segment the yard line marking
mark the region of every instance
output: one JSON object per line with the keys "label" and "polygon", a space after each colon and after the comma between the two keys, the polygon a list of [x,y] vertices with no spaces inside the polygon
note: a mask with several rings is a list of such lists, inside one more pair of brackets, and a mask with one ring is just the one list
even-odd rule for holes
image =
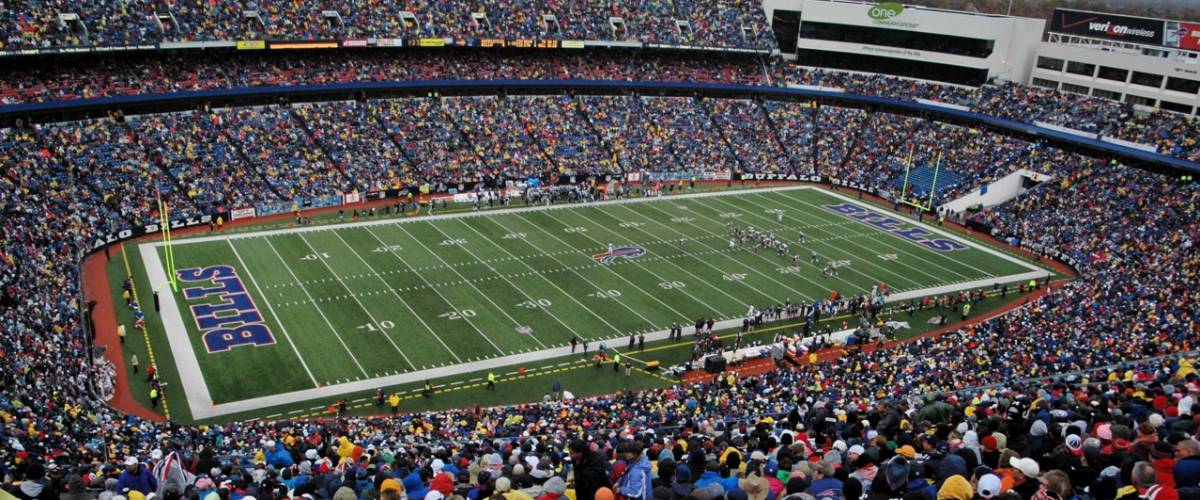
{"label": "yard line marking", "polygon": [[[735,297],[719,287],[713,284],[711,280],[707,280],[700,277],[691,272],[679,264],[669,259],[660,259],[669,263],[706,286],[728,297],[736,303],[743,304],[748,300],[744,297]],[[773,302],[778,302],[777,298],[772,297],[761,291],[744,283],[739,283],[740,286],[747,288]],[[605,225],[596,222],[589,218],[588,223],[597,226],[619,238],[623,236]],[[720,273],[725,275],[725,272],[702,259],[693,257],[690,259],[715,269]],[[598,210],[599,213],[614,220],[621,220],[602,210]],[[650,233],[639,227],[633,227],[633,229],[649,235]],[[689,254],[684,253],[685,256]]]}
{"label": "yard line marking", "polygon": [[[448,267],[456,275],[462,279],[461,283],[469,285],[473,289],[486,301],[498,310],[519,328],[525,326],[509,314],[506,309],[502,308],[492,300],[490,296],[478,288],[474,283],[470,282],[466,278],[459,270],[452,267]],[[424,249],[432,255],[439,261],[445,264],[445,260],[438,254],[429,249],[424,243],[415,237],[405,228],[401,225],[396,225],[400,230],[415,241]],[[537,344],[544,348],[546,345],[534,335],[529,335]],[[427,224],[444,236],[448,236],[433,224]],[[466,250],[466,245],[458,245],[458,247]],[[515,289],[525,295],[523,291],[513,285]],[[466,251],[474,258],[476,257],[473,253],[468,250]],[[527,294],[526,299],[531,299]]]}
{"label": "yard line marking", "polygon": [[[685,289],[676,289],[713,313],[722,314],[720,309],[712,306],[706,303],[693,295]],[[634,261],[635,265],[661,281],[672,281],[664,278],[650,270],[645,266]],[[547,212],[546,215],[564,226],[568,226],[562,220],[554,216],[552,212]],[[600,245],[601,242],[593,238],[585,232],[578,234]],[[585,252],[584,255],[590,258]]]}
{"label": "yard line marking", "polygon": [[[324,320],[339,342],[350,356],[352,360],[363,375],[366,375],[365,370],[348,347],[336,329],[309,292],[306,287],[301,286],[301,289],[313,304],[318,313]],[[300,280],[275,247],[268,237],[265,241],[280,261],[283,266],[296,282],[300,282]]]}
{"label": "yard line marking", "polygon": [[[813,300],[808,295],[786,284],[731,256],[728,258],[733,260],[750,271],[760,275],[777,284],[797,294],[806,300]],[[767,257],[740,247],[734,249],[746,251],[748,255],[752,255],[768,263],[768,265],[777,267],[790,265],[786,260],[782,264]],[[829,288],[828,284],[821,283],[813,280],[805,275],[798,273],[794,275],[799,279],[809,283],[821,290],[825,290]],[[709,220],[720,225],[724,225],[720,221],[697,210],[689,210],[689,213]],[[669,216],[671,213],[652,205],[647,205],[649,208]],[[691,221],[686,223],[702,231],[705,229]],[[859,288],[850,283],[842,280],[845,283],[855,289]],[[701,241],[701,244],[709,248],[713,247]],[[665,224],[660,223],[658,224],[666,226]]]}
{"label": "yard line marking", "polygon": [[[612,274],[660,304],[682,318],[686,322],[693,321],[689,317],[664,302],[656,296],[630,281],[622,275],[614,270],[609,266],[602,266]],[[573,246],[539,225],[535,222],[530,220],[522,214],[517,216],[523,221],[553,238],[568,248],[572,248]],[[592,257],[584,252],[577,250],[571,253],[581,254],[590,259]],[[640,317],[647,319],[640,314],[635,312]],[[654,322],[647,320],[654,327]],[[597,290],[602,289],[597,286]]]}
{"label": "yard line marking", "polygon": [[[892,238],[882,238],[875,240],[887,247],[910,256],[927,264],[933,268],[942,268],[962,278],[970,279],[971,277],[944,266],[940,266],[916,253],[906,250],[907,246],[899,246],[886,242]],[[826,220],[834,214],[827,214],[827,209],[800,199],[789,198],[796,202],[811,207],[818,213],[816,217]],[[901,261],[897,261],[898,264],[937,281],[942,281],[939,277]],[[850,245],[869,251],[869,248],[851,241]],[[992,276],[992,273],[977,269],[983,277]],[[775,200],[768,199],[769,202],[777,206],[787,206]],[[880,232],[897,239],[903,239],[885,231]],[[748,201],[750,204],[765,208],[765,206]],[[947,256],[942,257],[958,262],[957,259]],[[865,221],[860,223],[869,226]],[[970,249],[975,247],[969,245]],[[914,245],[918,244],[910,242]]]}
{"label": "yard line marking", "polygon": [[[583,309],[598,319],[601,323],[621,334],[620,330],[606,321],[589,308],[578,301],[573,294],[568,293],[551,280],[541,273],[534,273],[539,277],[578,305]],[[514,260],[519,262],[528,269],[532,271],[537,271],[524,260],[514,258],[513,254],[490,238],[465,221],[461,220],[459,222],[474,232],[486,241],[508,255]],[[576,331],[572,330],[576,337],[582,338]],[[494,268],[492,272],[497,272]]]}
{"label": "yard line marking", "polygon": [[[806,242],[811,241],[818,243],[841,252],[846,251],[828,242],[833,241],[849,240],[838,233],[817,226],[809,226],[800,226],[800,229],[808,229],[815,228],[824,233],[832,236],[826,238],[810,239],[806,238]],[[779,226],[779,230],[790,230],[792,228],[782,224],[775,220],[752,211],[751,215],[765,220],[769,223],[774,225]],[[857,285],[835,274],[832,278],[848,285],[854,290],[859,290],[863,292],[869,291],[866,287]],[[867,279],[871,286],[876,285],[879,281],[877,277],[871,276],[864,273],[851,266],[849,271],[862,276]],[[886,269],[881,268],[886,273],[899,278],[903,281],[919,286],[922,284],[915,281],[910,278]],[[761,208],[766,208],[761,205],[755,204],[744,197],[739,201]],[[705,203],[700,202],[696,204],[712,209],[717,208]],[[715,222],[720,222],[715,219],[702,213],[697,213],[701,216],[709,219]],[[812,282],[807,276],[800,276],[807,281]],[[811,262],[802,258],[802,262],[811,264]],[[867,265],[874,265],[874,262],[867,261]],[[728,203],[725,203],[727,205],[734,206]],[[828,219],[821,218],[823,221]]]}
{"label": "yard line marking", "polygon": [[[993,247],[985,242],[978,242],[964,238],[958,235],[922,222],[912,222],[928,231],[962,243],[982,252],[1017,265],[1033,272],[1040,273],[1044,278],[1054,275],[1043,268],[1024,261],[1015,255]],[[822,189],[821,194],[847,201],[853,201],[852,199],[837,192],[823,191]],[[991,278],[992,273],[978,269],[968,263],[952,259],[957,262],[972,268]],[[886,213],[886,211],[870,204],[861,204],[866,208],[877,213]],[[968,280],[973,279],[968,276],[963,277]]]}
{"label": "yard line marking", "polygon": [[[868,265],[882,270],[886,273],[900,278],[905,281],[916,286],[922,286],[921,282],[916,281],[902,273],[898,273],[880,265],[868,258],[860,260]],[[934,267],[939,267],[913,253],[897,247],[879,239],[877,234],[873,240],[891,249],[927,263]],[[939,276],[933,275],[919,268],[897,259],[896,263],[917,273],[938,281],[943,280]],[[824,209],[808,203],[801,201],[799,202],[814,207],[814,216],[822,220],[830,220]],[[848,244],[870,252],[868,247],[848,240]],[[780,207],[788,208],[786,205],[770,199],[766,201]],[[763,208],[769,207],[746,200],[746,203]],[[825,234],[835,234],[827,230],[820,228],[815,228]],[[945,269],[959,276],[964,276],[951,269]],[[850,272],[857,272],[852,266]],[[862,221],[861,224],[873,227]],[[825,244],[830,247],[837,248],[833,245]]]}
{"label": "yard line marking", "polygon": [[[434,291],[447,305],[456,310],[460,309],[450,301],[427,281],[425,277],[406,262],[396,251],[393,250],[388,252],[404,265],[409,268],[412,272]],[[467,317],[461,318],[503,356],[504,352]],[[382,245],[387,245],[368,225],[364,228]]]}
{"label": "yard line marking", "polygon": [[[805,274],[798,272],[795,276],[818,287],[818,289],[832,289],[829,284],[816,282]],[[845,279],[835,275],[832,278],[845,284],[851,290],[866,292],[868,289],[863,286],[857,285]],[[691,211],[696,215],[704,218],[719,224],[721,221],[700,211]],[[750,215],[763,218],[774,224],[779,225],[778,222],[765,217],[752,211],[744,211]],[[717,208],[705,203],[697,201],[696,204],[711,210],[717,210]],[[766,257],[754,252],[749,252],[763,261],[774,262]],[[742,211],[746,208],[728,203],[726,203],[730,208]],[[787,226],[781,225],[780,229],[791,229]],[[868,276],[866,277],[874,284],[875,280]],[[808,226],[800,226],[801,229],[806,229]],[[811,264],[808,260],[802,261]],[[745,197],[739,200],[744,201]],[[828,234],[836,234],[831,232]],[[831,240],[835,238],[827,238]],[[785,266],[788,265],[785,261]]]}
{"label": "yard line marking", "polygon": [[[805,300],[810,300],[807,295],[765,274],[733,257],[723,254],[729,259],[741,266],[754,272],[773,282],[786,288],[797,294]],[[626,206],[621,206],[625,209],[631,212],[636,216],[644,220],[651,222],[682,235],[687,236],[686,234],[659,221],[643,215],[638,212],[633,210]],[[771,301],[778,303],[780,299],[771,296],[744,282],[739,282],[740,285],[755,292]],[[703,259],[693,259],[724,274],[726,272]],[[647,205],[648,208],[652,208],[665,215],[670,214],[657,208],[652,205]],[[713,249],[713,247],[704,242],[699,239],[694,240],[708,248]],[[633,228],[648,234],[649,233],[639,227]],[[700,227],[692,223],[686,223],[702,230]],[[746,298],[740,298],[739,302],[745,302]],[[610,214],[605,213],[611,218],[617,219]],[[605,229],[612,233],[612,229]],[[719,252],[708,252],[711,253],[721,253]]]}
{"label": "yard line marking", "polygon": [[[488,217],[507,214],[561,210],[570,210],[586,204],[573,203],[531,207],[516,207],[491,209],[485,213],[459,212],[443,213],[418,217],[392,218],[340,223],[336,227],[364,227],[394,224],[400,224],[466,217]],[[204,236],[182,238],[171,243],[175,246],[215,241],[228,237],[235,239],[244,238],[262,238],[268,236],[303,232],[326,231],[336,229],[332,227],[317,227],[306,225],[305,226],[263,230],[244,234]],[[785,191],[814,189],[808,186],[750,188],[679,195],[673,195],[669,198],[698,198],[732,196],[739,196],[749,193],[758,193],[772,191]],[[662,201],[662,198],[628,198],[594,203],[608,205],[650,203]],[[163,242],[147,242],[155,246],[164,246]]]}
{"label": "yard line marking", "polygon": [[372,271],[375,275],[401,303],[430,333],[454,358],[457,362],[463,362],[457,355],[425,321],[415,311],[399,294],[395,289],[391,287],[375,269],[375,268],[366,261],[357,250],[350,245],[340,234],[340,230],[332,232],[366,267]]}
{"label": "yard line marking", "polygon": [[312,381],[315,387],[320,387],[320,385],[293,341],[291,340],[286,328],[283,324],[281,317],[277,315],[270,300],[266,299],[260,288],[239,252],[230,240],[226,238],[226,242],[231,249],[245,273],[251,284],[259,294],[263,296],[268,309],[286,339]]}
{"label": "yard line marking", "polygon": [[[647,318],[638,311],[623,302],[619,296],[613,300],[653,327],[655,327],[655,323]],[[595,290],[601,290],[604,289],[579,272],[568,267],[564,267],[587,283]],[[566,265],[556,257],[562,252],[553,252],[551,253],[543,253],[543,255],[553,260],[561,266]],[[491,221],[507,232],[512,232],[509,228],[497,220]],[[645,291],[618,275],[624,281],[643,293],[648,295]],[[536,249],[532,243],[522,239],[521,241],[525,244]],[[535,224],[530,224],[537,228],[541,229]],[[567,244],[559,239],[565,246]]]}

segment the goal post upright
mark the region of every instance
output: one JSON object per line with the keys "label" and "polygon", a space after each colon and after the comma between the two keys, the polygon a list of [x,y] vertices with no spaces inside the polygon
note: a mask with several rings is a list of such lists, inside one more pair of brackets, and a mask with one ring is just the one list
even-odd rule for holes
{"label": "goal post upright", "polygon": [[[178,292],[178,286],[176,278],[176,269],[171,234],[171,229],[168,203],[162,199],[161,193],[156,190],[156,198],[159,210],[162,238],[164,249],[166,270],[168,275],[167,280],[164,284],[169,284],[173,292]],[[162,284],[154,288],[157,290]]]}

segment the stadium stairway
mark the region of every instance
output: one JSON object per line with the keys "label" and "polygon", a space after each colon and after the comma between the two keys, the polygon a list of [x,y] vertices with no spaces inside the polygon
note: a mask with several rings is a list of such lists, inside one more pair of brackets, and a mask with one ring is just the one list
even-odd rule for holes
{"label": "stadium stairway", "polygon": [[[907,178],[908,184],[906,191],[922,199],[927,198],[934,185],[935,175],[935,169],[927,165],[922,165],[911,170]],[[953,171],[944,168],[937,171],[936,176],[936,194],[939,198],[962,182],[963,176]],[[892,183],[898,190],[904,187],[905,176],[901,173]]]}

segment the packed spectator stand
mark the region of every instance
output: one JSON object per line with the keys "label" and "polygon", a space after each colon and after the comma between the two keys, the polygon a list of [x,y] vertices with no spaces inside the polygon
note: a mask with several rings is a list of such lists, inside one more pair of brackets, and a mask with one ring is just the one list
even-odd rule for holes
{"label": "packed spectator stand", "polygon": [[[1196,443],[1200,378],[1195,371],[1198,227],[1195,185],[1037,143],[917,118],[794,102],[689,97],[563,96],[437,96],[233,108],[106,118],[0,129],[0,291],[0,472],[16,497],[217,498],[472,498],[605,500],[613,496],[679,500],[817,498],[969,498],[1085,498],[1200,498],[1200,443]],[[97,234],[150,221],[158,215],[144,193],[159,190],[181,209],[202,213],[305,195],[377,190],[492,176],[524,176],[564,170],[603,173],[736,166],[745,171],[818,173],[891,189],[909,154],[928,165],[936,153],[965,180],[939,198],[944,201],[1019,166],[1055,177],[1018,199],[974,216],[1014,242],[1072,257],[1081,276],[1000,318],[920,341],[838,352],[833,361],[784,368],[770,374],[574,400],[397,416],[192,426],[149,422],[111,410],[93,391],[94,370],[80,318],[77,260]],[[240,86],[444,78],[629,79],[831,86],[869,95],[940,100],[1023,122],[1042,121],[1158,146],[1163,154],[1197,161],[1197,125],[1168,113],[1138,114],[1123,105],[1014,85],[973,89],[790,67],[776,61],[678,60],[652,55],[579,56],[381,53],[355,55],[103,57],[91,68],[52,64],[0,76],[0,100],[6,104]],[[628,19],[628,36],[644,41],[722,43],[746,35],[735,20],[762,15],[747,2],[647,2],[631,6],[600,2],[540,4],[572,38],[609,37],[609,15]],[[358,33],[479,34],[468,9],[448,2],[355,2],[354,14],[342,13],[346,29]],[[90,43],[128,44],[163,35],[145,14],[164,2],[83,3]],[[76,44],[78,34],[57,28],[53,15],[63,2],[7,2],[6,47]],[[169,2],[180,32],[223,38],[250,36],[254,27],[228,2]],[[319,38],[329,29],[317,5],[258,4],[267,33]],[[494,28],[524,38],[544,36],[545,24],[525,2],[480,2]],[[148,469],[173,456],[183,471],[156,485]],[[660,22],[669,14],[690,19],[693,39]],[[391,14],[405,9],[418,14],[416,26]]]}
{"label": "packed spectator stand", "polygon": [[[16,0],[0,4],[0,50],[57,47],[154,44],[164,42],[271,39],[313,40],[343,38],[432,38],[436,37],[592,40],[767,49],[775,43],[759,3],[747,0],[710,1],[706,0],[646,1],[638,3],[568,0],[546,2],[482,0],[459,2],[360,0],[331,4],[308,1],[286,2],[270,0],[239,5],[233,2],[193,0],[163,2],[142,0],[116,3],[92,2],[77,4],[59,1],[37,2]],[[63,16],[77,15],[77,21]]]}

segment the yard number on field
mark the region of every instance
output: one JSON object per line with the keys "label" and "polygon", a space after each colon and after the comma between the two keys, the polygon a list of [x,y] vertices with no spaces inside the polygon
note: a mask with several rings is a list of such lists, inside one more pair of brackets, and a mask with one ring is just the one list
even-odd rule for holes
{"label": "yard number on field", "polygon": [[664,290],[679,289],[685,288],[686,285],[680,281],[665,281],[659,283],[658,286]]}
{"label": "yard number on field", "polygon": [[456,320],[468,318],[472,318],[476,316],[476,311],[469,309],[464,309],[460,311],[452,311],[440,314],[439,317],[448,319],[449,320]]}
{"label": "yard number on field", "polygon": [[608,298],[616,298],[621,296],[620,291],[615,289],[609,289],[607,290],[598,290],[595,292],[588,294],[591,297],[603,299]]}
{"label": "yard number on field", "polygon": [[375,253],[384,253],[397,252],[403,249],[398,245],[383,245],[375,248],[372,252]]}
{"label": "yard number on field", "polygon": [[643,225],[643,223],[635,221],[628,221],[619,223],[619,227],[626,228],[635,228],[639,227]]}
{"label": "yard number on field", "polygon": [[745,279],[747,275],[744,273],[727,273],[722,275],[725,281],[740,281]]}
{"label": "yard number on field", "polygon": [[438,244],[441,246],[446,246],[463,245],[467,244],[467,240],[462,238],[455,238],[451,239],[447,239],[443,240]]}
{"label": "yard number on field", "polygon": [[532,309],[543,308],[553,305],[549,299],[542,298],[540,299],[523,301],[523,302],[516,304],[516,307],[528,309]]}
{"label": "yard number on field", "polygon": [[878,257],[883,260],[897,260],[898,258],[897,254],[893,253],[890,253],[886,254],[879,254]]}
{"label": "yard number on field", "polygon": [[391,329],[395,326],[393,322],[388,320],[378,322],[378,328],[377,328],[375,324],[367,323],[369,324],[358,325],[357,329],[365,330],[369,332],[374,332],[379,331],[379,329]]}
{"label": "yard number on field", "polygon": [[305,261],[314,261],[320,259],[329,259],[330,255],[324,252],[318,252],[320,253],[307,254],[300,258],[300,260]]}
{"label": "yard number on field", "polygon": [[571,227],[567,227],[563,229],[564,232],[569,233],[582,233],[587,232],[586,228],[579,226],[573,226]]}
{"label": "yard number on field", "polygon": [[501,239],[512,240],[518,239],[522,240],[526,239],[527,235],[523,232],[511,232],[504,235]]}

